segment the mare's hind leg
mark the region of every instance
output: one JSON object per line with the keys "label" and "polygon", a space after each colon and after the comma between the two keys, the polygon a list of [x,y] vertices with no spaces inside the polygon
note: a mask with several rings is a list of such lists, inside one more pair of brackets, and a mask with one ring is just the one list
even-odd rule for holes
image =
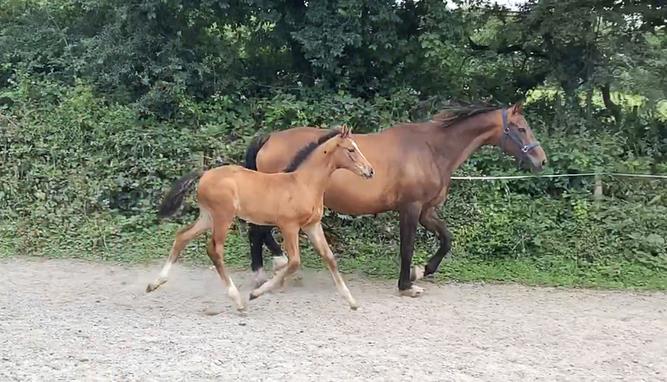
{"label": "mare's hind leg", "polygon": [[267,277],[263,268],[263,248],[265,233],[268,227],[270,233],[270,227],[256,225],[249,222],[248,227],[248,235],[250,243],[251,266],[254,276],[254,286],[258,287],[267,281]]}
{"label": "mare's hind leg", "polygon": [[411,277],[413,280],[417,280],[435,273],[438,269],[441,262],[448,255],[451,248],[452,236],[447,228],[445,223],[437,217],[436,207],[432,207],[422,210],[420,217],[420,223],[429,231],[436,235],[440,243],[440,246],[436,253],[428,260],[426,266],[414,266]]}
{"label": "mare's hind leg", "polygon": [[207,214],[200,213],[198,220],[193,224],[179,230],[176,235],[170,254],[157,279],[156,279],[147,286],[146,291],[147,293],[155,290],[167,281],[167,278],[172,265],[177,259],[184,247],[193,239],[198,236],[210,227],[210,219]]}
{"label": "mare's hind leg", "polygon": [[280,246],[275,240],[272,234],[272,226],[265,226],[249,223],[249,228],[248,233],[250,242],[251,262],[251,268],[254,274],[254,281],[255,287],[258,287],[268,280],[263,267],[263,255],[262,250],[264,243],[273,255],[274,271],[279,269],[283,266],[287,264],[287,257],[284,255]]}
{"label": "mare's hind leg", "polygon": [[325,262],[333,278],[335,285],[339,292],[347,301],[352,309],[355,310],[358,308],[358,304],[351,294],[337,268],[337,262],[326,240],[321,224],[318,222],[308,227],[304,227],[304,230],[307,234],[311,242]]}
{"label": "mare's hind leg", "polygon": [[285,277],[295,272],[299,269],[300,263],[299,240],[298,234],[299,232],[299,227],[281,227],[288,256],[288,264],[279,269],[271,279],[250,293],[250,298],[251,300],[260,296],[265,293],[274,289],[283,284]]}
{"label": "mare's hind leg", "polygon": [[227,294],[235,303],[237,310],[241,311],[245,309],[245,306],[238,290],[230,276],[228,274],[224,266],[224,244],[229,227],[231,226],[232,220],[222,219],[216,219],[214,222],[213,233],[211,241],[209,241],[207,248],[207,253],[214,265],[227,290]]}
{"label": "mare's hind leg", "polygon": [[278,270],[287,265],[288,261],[287,256],[283,252],[280,246],[276,241],[272,233],[272,227],[265,232],[264,238],[264,242],[271,252],[273,257],[273,267],[274,273]]}
{"label": "mare's hind leg", "polygon": [[411,276],[412,264],[412,260],[414,249],[414,244],[415,238],[421,206],[413,203],[402,207],[399,212],[400,242],[400,251],[401,261],[398,286],[400,296],[419,297],[424,293],[424,289],[412,283]]}

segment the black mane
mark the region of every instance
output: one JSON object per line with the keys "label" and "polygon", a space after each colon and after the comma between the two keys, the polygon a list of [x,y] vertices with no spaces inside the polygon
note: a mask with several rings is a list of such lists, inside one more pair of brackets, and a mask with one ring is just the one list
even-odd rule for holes
{"label": "black mane", "polygon": [[443,127],[449,127],[476,115],[499,109],[500,106],[487,103],[469,103],[458,101],[453,101],[444,106],[437,114],[432,117],[432,121],[442,123]]}
{"label": "black mane", "polygon": [[284,170],[284,172],[292,172],[296,170],[309,156],[315,149],[332,138],[339,134],[339,130],[331,130],[322,136],[315,142],[311,142],[299,150],[293,158],[288,166]]}

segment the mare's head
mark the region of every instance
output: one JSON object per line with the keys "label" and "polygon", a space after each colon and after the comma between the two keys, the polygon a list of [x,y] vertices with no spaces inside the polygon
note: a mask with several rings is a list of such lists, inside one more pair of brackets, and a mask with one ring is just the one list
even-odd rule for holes
{"label": "mare's head", "polygon": [[547,158],[544,151],[534,135],[523,114],[523,108],[521,103],[517,103],[506,109],[497,110],[500,115],[500,132],[497,136],[498,137],[498,144],[503,151],[518,160],[520,165],[525,168],[529,168],[534,171],[542,171],[547,162]]}
{"label": "mare's head", "polygon": [[358,175],[368,179],[373,177],[374,173],[374,169],[362,153],[357,145],[351,137],[351,129],[345,125],[343,125],[336,136],[332,138],[323,145],[323,153],[332,157],[336,168],[344,168]]}

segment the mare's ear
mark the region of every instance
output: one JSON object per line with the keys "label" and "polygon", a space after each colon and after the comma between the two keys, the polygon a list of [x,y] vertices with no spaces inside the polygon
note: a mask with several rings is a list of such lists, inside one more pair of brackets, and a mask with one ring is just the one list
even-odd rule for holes
{"label": "mare's ear", "polygon": [[517,101],[510,109],[510,114],[512,115],[516,114],[521,115],[523,114],[523,101]]}

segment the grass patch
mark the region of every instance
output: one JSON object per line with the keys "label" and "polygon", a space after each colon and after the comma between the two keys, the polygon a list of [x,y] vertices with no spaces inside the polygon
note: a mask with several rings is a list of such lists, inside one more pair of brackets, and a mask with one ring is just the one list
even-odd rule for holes
{"label": "grass patch", "polygon": [[[81,225],[31,231],[14,220],[0,224],[0,258],[25,255],[52,258],[69,258],[120,263],[143,263],[166,260],[175,232],[182,225],[169,222],[138,230],[125,227],[122,218],[108,216],[104,218],[88,219]],[[506,282],[533,285],[616,289],[667,290],[667,274],[664,270],[620,259],[616,262],[604,264],[579,262],[572,259],[555,257],[533,259],[527,258],[484,260],[456,253],[452,258],[444,262],[435,277],[435,281],[480,282]],[[360,238],[349,238],[348,247],[354,250],[338,251],[340,271],[359,273],[371,278],[396,279],[399,270],[398,249],[396,242],[391,243],[363,238],[363,232]],[[228,266],[238,269],[249,269],[249,251],[245,224],[234,224],[226,242],[225,261]],[[204,251],[208,234],[191,243],[182,254],[181,262],[192,265],[210,265],[209,260]],[[302,236],[302,263],[305,268],[324,270],[326,266]],[[423,263],[430,253],[423,243],[418,243],[415,254],[415,263]]]}

